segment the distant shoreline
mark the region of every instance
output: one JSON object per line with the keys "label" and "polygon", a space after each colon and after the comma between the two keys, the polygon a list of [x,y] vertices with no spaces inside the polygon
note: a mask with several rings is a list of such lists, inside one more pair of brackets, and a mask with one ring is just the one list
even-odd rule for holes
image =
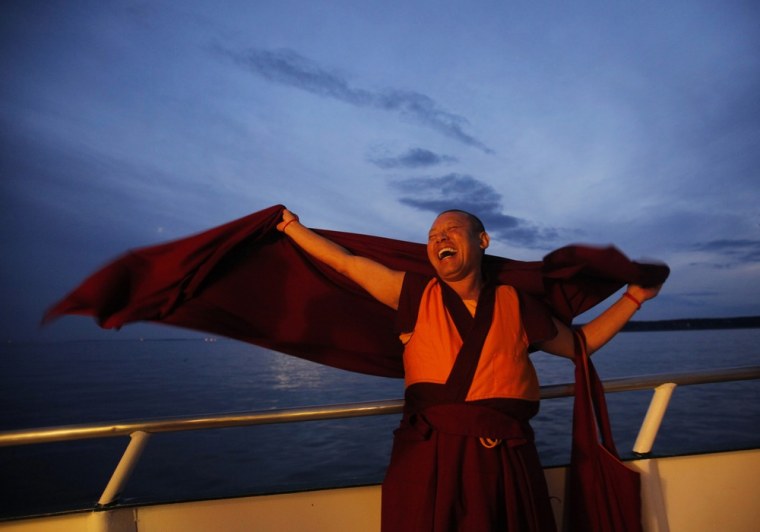
{"label": "distant shoreline", "polygon": [[[715,318],[684,318],[664,320],[640,321],[630,321],[623,327],[622,332],[644,332],[734,329],[760,328],[760,316],[745,316],[741,317]],[[209,343],[220,341],[236,341],[222,336],[190,337],[171,337],[165,338],[159,337],[137,338],[129,336],[113,336],[109,338],[81,338],[50,340],[0,340],[0,345],[9,345],[31,343],[49,344],[66,343],[111,341],[118,342],[133,342],[138,341],[163,342],[197,341]],[[579,322],[573,325],[580,326],[584,324]]]}
{"label": "distant shoreline", "polygon": [[749,316],[747,317],[711,318],[676,319],[668,320],[644,321],[631,321],[624,326],[623,331],[628,332],[663,331],[688,330],[727,329],[750,328],[760,328],[760,316]]}

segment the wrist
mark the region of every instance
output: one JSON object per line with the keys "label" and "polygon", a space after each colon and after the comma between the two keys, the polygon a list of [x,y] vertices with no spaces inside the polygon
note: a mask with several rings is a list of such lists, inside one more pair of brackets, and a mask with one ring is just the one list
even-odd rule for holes
{"label": "wrist", "polygon": [[623,298],[628,300],[636,305],[638,311],[639,309],[640,311],[643,301],[644,300],[641,300],[627,291],[623,293]]}
{"label": "wrist", "polygon": [[292,224],[295,222],[296,223],[300,222],[298,217],[294,217],[283,225],[280,231],[285,234],[287,228]]}

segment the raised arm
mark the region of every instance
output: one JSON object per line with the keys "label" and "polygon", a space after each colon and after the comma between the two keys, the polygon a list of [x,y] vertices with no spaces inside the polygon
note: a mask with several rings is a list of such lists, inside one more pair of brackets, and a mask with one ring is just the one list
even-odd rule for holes
{"label": "raised arm", "polygon": [[[661,286],[647,288],[636,285],[629,285],[624,295],[596,318],[581,327],[587,341],[587,346],[589,355],[601,348],[616,335],[640,307],[643,302],[653,298],[659,293]],[[555,319],[558,332],[554,338],[536,346],[541,350],[553,354],[570,358],[574,357],[574,346],[572,329]]]}
{"label": "raised arm", "polygon": [[296,215],[285,208],[282,221],[278,224],[277,229],[283,232],[297,245],[311,256],[357,283],[379,301],[392,308],[397,310],[404,276],[404,272],[391,269],[373,260],[353,254],[341,246],[322,236],[312,231],[300,223]]}

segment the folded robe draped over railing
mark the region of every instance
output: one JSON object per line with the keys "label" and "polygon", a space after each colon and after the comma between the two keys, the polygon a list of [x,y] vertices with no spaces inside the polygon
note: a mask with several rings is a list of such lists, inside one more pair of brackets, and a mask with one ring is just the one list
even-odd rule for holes
{"label": "folded robe draped over railing", "polygon": [[[225,336],[346,370],[391,377],[403,377],[402,348],[394,328],[395,311],[378,302],[352,281],[307,256],[276,228],[284,207],[277,205],[196,235],[169,243],[133,250],[97,271],[45,314],[44,322],[66,314],[93,316],[103,328],[118,328],[127,323],[139,321],[158,322]],[[483,264],[486,275],[513,286],[548,306],[557,318],[567,323],[630,282],[648,286],[663,283],[669,272],[667,265],[634,263],[613,247],[568,246],[548,254],[543,261],[526,262],[487,256]],[[322,230],[315,230],[356,254],[369,257],[394,269],[433,275],[424,245],[373,236]],[[525,316],[526,328],[541,328],[541,320]]]}

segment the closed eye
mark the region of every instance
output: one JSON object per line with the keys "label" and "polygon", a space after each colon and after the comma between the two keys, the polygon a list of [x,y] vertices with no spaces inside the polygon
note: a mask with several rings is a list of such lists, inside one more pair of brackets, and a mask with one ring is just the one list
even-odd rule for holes
{"label": "closed eye", "polygon": [[451,232],[455,232],[461,229],[461,226],[457,225],[453,225],[451,226],[447,226],[446,228],[436,232],[429,233],[428,240],[430,241],[434,240],[439,237],[446,235]]}

